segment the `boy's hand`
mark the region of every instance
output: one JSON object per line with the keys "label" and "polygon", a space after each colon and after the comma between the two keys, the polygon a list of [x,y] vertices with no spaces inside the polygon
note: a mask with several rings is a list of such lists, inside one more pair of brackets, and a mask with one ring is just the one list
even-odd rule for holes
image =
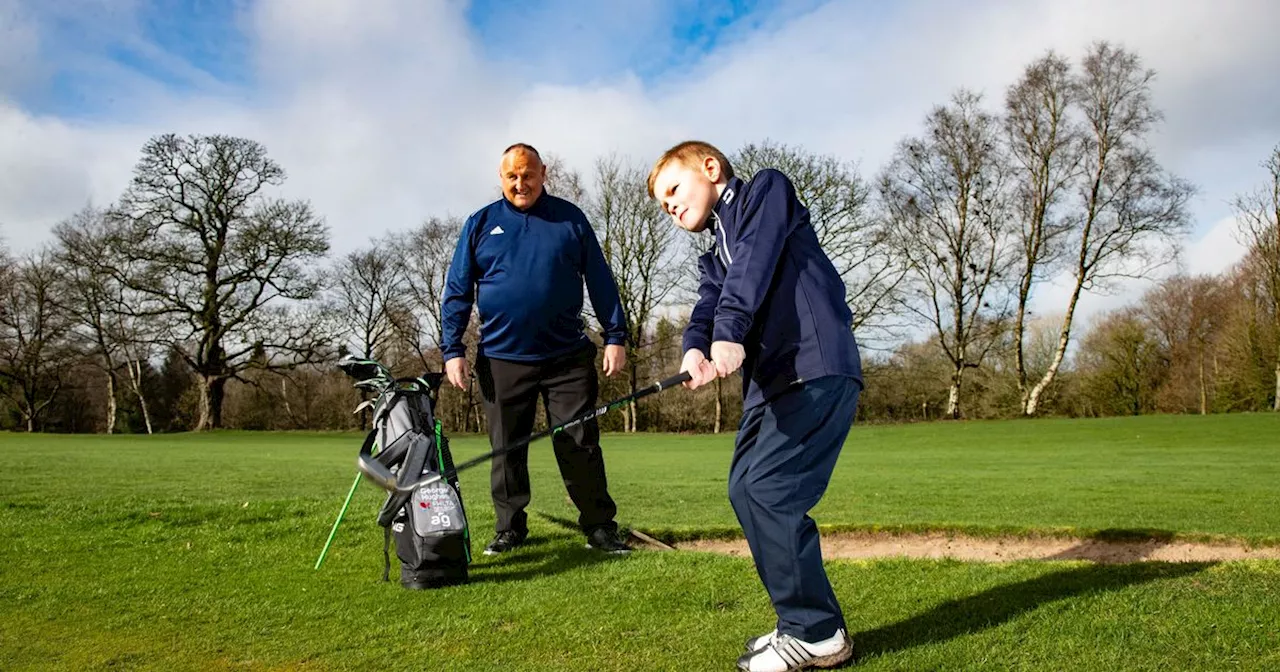
{"label": "boy's hand", "polygon": [[457,357],[449,360],[445,363],[446,375],[449,381],[457,388],[464,389],[467,387],[470,376],[469,368],[465,357]]}
{"label": "boy's hand", "polygon": [[715,379],[716,373],[713,365],[708,361],[700,350],[694,348],[687,351],[684,356],[680,371],[690,373],[692,379],[682,384],[688,389],[693,390]]}
{"label": "boy's hand", "polygon": [[711,347],[711,361],[714,365],[715,371],[719,377],[727,377],[739,369],[745,357],[745,349],[741,344],[724,341],[715,341]]}

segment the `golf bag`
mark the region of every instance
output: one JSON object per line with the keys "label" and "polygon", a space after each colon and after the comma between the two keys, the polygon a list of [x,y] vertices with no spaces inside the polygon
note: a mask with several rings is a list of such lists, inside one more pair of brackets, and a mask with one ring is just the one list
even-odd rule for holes
{"label": "golf bag", "polygon": [[466,583],[471,556],[469,529],[460,489],[447,439],[434,415],[434,407],[441,374],[428,374],[421,378],[390,381],[373,404],[373,427],[361,448],[362,459],[371,459],[390,469],[400,485],[408,486],[429,474],[444,474],[445,478],[407,492],[391,491],[377,514],[377,523],[384,528],[384,581],[389,580],[391,537],[395,539],[396,554],[401,564],[401,583],[405,588],[421,589]]}

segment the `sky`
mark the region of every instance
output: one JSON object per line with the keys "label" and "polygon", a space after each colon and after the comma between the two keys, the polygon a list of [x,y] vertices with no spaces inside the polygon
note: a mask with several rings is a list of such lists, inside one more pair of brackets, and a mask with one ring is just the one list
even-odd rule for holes
{"label": "sky", "polygon": [[[1274,38],[1280,4],[1271,0],[903,0],[586,1],[408,0],[0,0],[0,242],[19,254],[48,243],[53,225],[86,205],[108,205],[125,189],[145,140],[159,133],[229,133],[259,140],[289,176],[279,195],[308,199],[332,230],[333,251],[340,254],[435,215],[466,215],[497,197],[497,155],[511,142],[528,142],[587,174],[596,158],[612,153],[646,165],[673,143],[696,136],[731,150],[765,138],[851,161],[872,178],[904,136],[919,133],[926,113],[961,87],[980,92],[993,110],[1026,64],[1051,49],[1076,61],[1094,40],[1108,40],[1134,51],[1157,73],[1152,98],[1166,116],[1150,140],[1158,161],[1200,188],[1191,203],[1193,229],[1185,244],[1184,269],[1195,273],[1218,273],[1240,259],[1229,200],[1263,183],[1261,163],[1280,140],[1280,45]],[[1089,296],[1082,308],[1085,316],[1130,301],[1142,286],[1131,283],[1112,296]],[[1066,293],[1061,283],[1043,289],[1040,303],[1049,311]]]}

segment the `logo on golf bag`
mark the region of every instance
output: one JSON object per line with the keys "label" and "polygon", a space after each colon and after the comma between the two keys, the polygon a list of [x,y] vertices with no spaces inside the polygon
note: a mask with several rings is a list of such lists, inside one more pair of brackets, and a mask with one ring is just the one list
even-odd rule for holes
{"label": "logo on golf bag", "polygon": [[413,512],[412,519],[414,530],[420,536],[427,537],[452,533],[463,533],[466,529],[466,520],[457,492],[445,481],[438,481],[429,485],[416,489],[410,500],[410,506]]}

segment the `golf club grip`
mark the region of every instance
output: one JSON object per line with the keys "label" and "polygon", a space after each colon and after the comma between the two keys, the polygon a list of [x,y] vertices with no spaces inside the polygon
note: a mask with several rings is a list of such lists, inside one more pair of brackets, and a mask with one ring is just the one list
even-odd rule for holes
{"label": "golf club grip", "polygon": [[682,384],[691,380],[691,374],[687,371],[683,371],[660,382],[656,383],[657,391],[659,391]]}

